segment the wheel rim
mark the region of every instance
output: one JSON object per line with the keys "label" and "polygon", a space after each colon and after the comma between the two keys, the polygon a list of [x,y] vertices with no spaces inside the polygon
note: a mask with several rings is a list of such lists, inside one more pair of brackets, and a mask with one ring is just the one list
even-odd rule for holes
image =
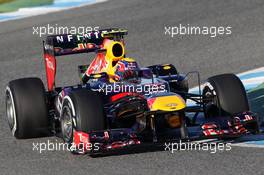
{"label": "wheel rim", "polygon": [[203,102],[206,104],[213,104],[218,105],[217,98],[216,94],[215,94],[214,90],[213,90],[206,86],[203,91]]}
{"label": "wheel rim", "polygon": [[[220,111],[219,111],[217,95],[216,95],[214,90],[209,88],[207,85],[204,89],[202,96],[203,95],[204,110],[206,111],[206,117],[215,116],[217,116],[218,115]],[[209,113],[207,110],[208,106],[209,107],[213,107]]]}
{"label": "wheel rim", "polygon": [[6,92],[6,105],[7,117],[8,123],[13,135],[15,134],[16,128],[16,114],[15,107],[11,92],[10,93],[9,87]]}
{"label": "wheel rim", "polygon": [[66,142],[70,142],[72,139],[73,128],[72,115],[71,111],[68,106],[65,106],[63,109],[62,117],[61,122],[62,132],[63,138]]}

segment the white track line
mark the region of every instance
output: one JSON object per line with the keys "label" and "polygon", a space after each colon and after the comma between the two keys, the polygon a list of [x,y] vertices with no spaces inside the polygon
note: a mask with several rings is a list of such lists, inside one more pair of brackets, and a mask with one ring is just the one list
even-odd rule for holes
{"label": "white track line", "polygon": [[232,143],[231,146],[240,147],[255,148],[264,148],[264,145],[260,145],[251,143]]}
{"label": "white track line", "polygon": [[[15,20],[30,17],[35,16],[42,15],[50,13],[62,11],[72,9],[81,7],[89,5],[92,5],[97,3],[101,3],[106,1],[108,0],[94,0],[83,4],[70,7],[38,7],[26,8],[22,8],[15,12],[3,13],[1,14],[0,12],[0,17],[2,16],[6,16],[11,17],[6,19],[1,19],[0,22]],[[63,0],[62,2],[64,2]]]}

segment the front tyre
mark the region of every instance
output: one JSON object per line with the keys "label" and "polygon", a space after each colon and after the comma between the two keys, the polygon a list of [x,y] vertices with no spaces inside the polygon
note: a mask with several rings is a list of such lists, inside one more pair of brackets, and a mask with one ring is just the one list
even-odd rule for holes
{"label": "front tyre", "polygon": [[215,116],[231,116],[235,114],[240,113],[247,111],[249,111],[249,106],[245,89],[241,81],[236,75],[232,74],[224,74],[215,76],[209,78],[203,90],[203,101],[205,105],[206,117]]}
{"label": "front tyre", "polygon": [[88,133],[92,131],[99,131],[105,129],[105,122],[104,111],[103,100],[100,95],[96,92],[91,91],[86,89],[82,89],[80,90],[74,91],[69,95],[64,97],[61,115],[60,119],[61,123],[61,130],[63,139],[70,147],[74,141],[74,132],[76,131]]}

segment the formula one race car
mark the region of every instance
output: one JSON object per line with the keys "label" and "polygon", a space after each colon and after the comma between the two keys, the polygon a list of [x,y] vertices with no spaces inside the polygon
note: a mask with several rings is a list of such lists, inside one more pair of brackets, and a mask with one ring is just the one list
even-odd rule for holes
{"label": "formula one race car", "polygon": [[[259,132],[258,116],[250,111],[245,89],[239,78],[233,74],[224,74],[211,77],[201,88],[200,78],[198,72],[199,88],[199,93],[195,94],[188,93],[188,76],[191,72],[185,75],[179,74],[176,68],[171,64],[152,65],[141,69],[135,60],[125,56],[124,36],[128,31],[121,29],[107,29],[87,33],[83,35],[67,34],[48,36],[45,42],[43,42],[47,81],[47,91],[39,78],[24,78],[10,81],[6,89],[6,107],[8,122],[14,136],[19,139],[31,138],[45,136],[52,134],[60,135],[67,144],[72,152],[79,153],[98,153],[146,143],[160,143],[175,140],[187,140],[209,138],[221,138],[219,139],[238,137],[245,134],[255,134]],[[90,65],[83,65],[79,66],[80,83],[74,86],[60,87],[55,87],[56,63],[56,57],[65,55],[82,53],[95,52],[96,56]],[[193,101],[192,105],[186,105],[188,101]]]}

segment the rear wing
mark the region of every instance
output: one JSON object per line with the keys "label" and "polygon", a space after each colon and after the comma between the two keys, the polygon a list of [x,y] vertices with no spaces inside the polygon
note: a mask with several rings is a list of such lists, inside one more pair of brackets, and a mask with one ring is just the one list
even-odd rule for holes
{"label": "rear wing", "polygon": [[55,87],[56,65],[56,56],[59,56],[73,54],[93,52],[104,51],[103,45],[104,39],[109,39],[117,41],[123,40],[123,36],[127,34],[127,30],[122,29],[110,28],[112,29],[107,29],[89,32],[81,35],[75,34],[69,34],[55,35],[47,36],[46,41],[43,41],[44,57],[46,68],[46,75],[47,79],[48,91],[52,91]]}
{"label": "rear wing", "polygon": [[111,28],[112,29],[107,29],[89,32],[81,35],[75,34],[69,34],[55,35],[47,36],[46,41],[43,41],[44,53],[46,53],[50,55],[59,56],[73,54],[82,53],[93,52],[103,48],[99,48],[103,43],[104,39],[109,38],[109,39],[118,40],[118,41],[122,39],[124,35],[127,35],[127,31],[128,30]]}

